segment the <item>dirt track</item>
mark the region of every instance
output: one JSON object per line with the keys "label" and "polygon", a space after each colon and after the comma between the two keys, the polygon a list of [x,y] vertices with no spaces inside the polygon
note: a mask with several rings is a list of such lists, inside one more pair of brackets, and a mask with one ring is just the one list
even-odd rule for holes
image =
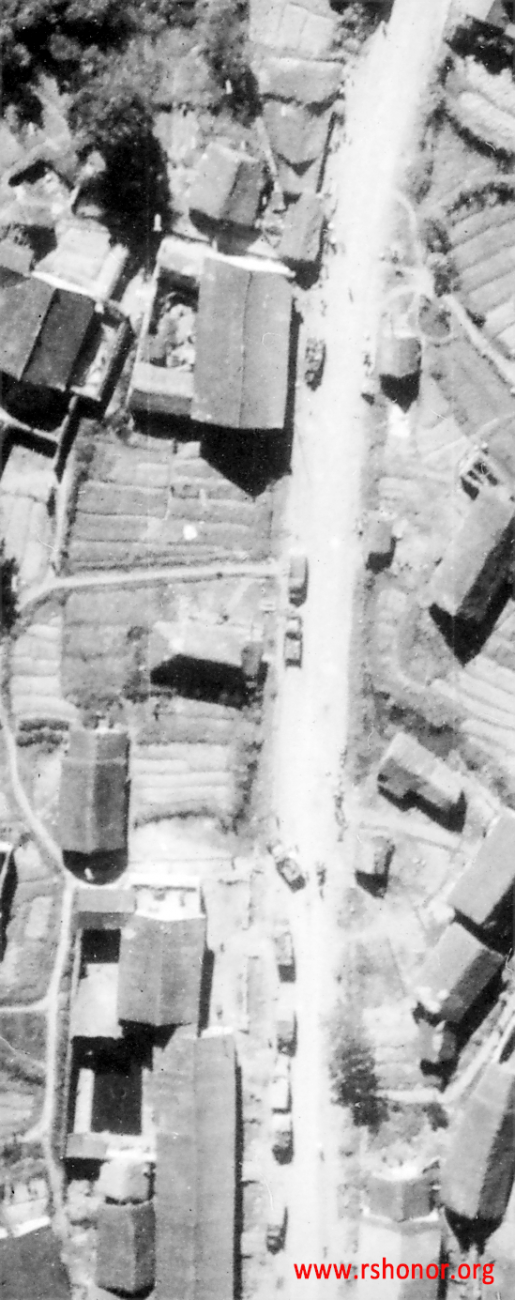
{"label": "dirt track", "polygon": [[[291,667],[282,675],[276,749],[275,804],[284,840],[297,846],[311,877],[307,890],[289,905],[297,959],[298,1050],[293,1079],[295,1158],[290,1174],[286,1283],[290,1294],[294,1262],[339,1258],[339,1228],[336,1204],[338,1168],[334,1129],[329,1104],[323,1021],[334,997],[334,962],[337,941],[345,937],[336,927],[338,904],[353,867],[339,838],[336,799],[347,738],[353,593],[360,555],[355,525],[359,513],[361,473],[366,453],[366,406],[360,395],[364,352],[376,337],[381,307],[381,253],[387,241],[396,190],[429,79],[435,64],[450,0],[397,0],[387,32],[379,28],[349,90],[344,144],[332,160],[332,178],[338,194],[335,227],[336,248],[325,289],[326,312],[319,325],[327,340],[328,352],[324,382],[315,397],[303,392],[299,400],[290,505],[290,535],[305,549],[310,561],[310,592],[304,612],[304,662],[301,672]],[[323,862],[327,871],[325,898],[321,900],[316,881],[316,862]],[[314,1294],[317,1282],[303,1282],[303,1296]]]}

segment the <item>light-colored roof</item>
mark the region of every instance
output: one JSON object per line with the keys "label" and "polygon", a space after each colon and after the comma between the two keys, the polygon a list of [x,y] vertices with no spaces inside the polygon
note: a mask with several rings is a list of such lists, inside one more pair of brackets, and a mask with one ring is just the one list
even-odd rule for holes
{"label": "light-colored roof", "polygon": [[80,979],[72,1008],[71,1027],[71,1037],[76,1038],[94,1038],[117,1039],[123,1035],[117,1016],[118,970],[117,963],[110,963],[89,963],[86,974]]}
{"label": "light-colored roof", "polygon": [[291,289],[285,277],[278,273],[258,269],[254,271],[229,259],[211,256],[206,261],[200,288],[197,328],[192,416],[200,422],[231,429],[278,430],[283,428],[286,411],[292,302]]}

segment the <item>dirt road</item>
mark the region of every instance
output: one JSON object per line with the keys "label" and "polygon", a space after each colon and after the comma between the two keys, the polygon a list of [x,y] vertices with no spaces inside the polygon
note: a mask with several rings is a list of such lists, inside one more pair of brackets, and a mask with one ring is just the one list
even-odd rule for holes
{"label": "dirt road", "polygon": [[[295,1156],[289,1177],[289,1225],[285,1266],[288,1294],[293,1294],[293,1262],[339,1258],[336,1194],[338,1171],[329,1104],[323,1021],[334,995],[334,960],[338,935],[335,920],[343,886],[352,871],[339,838],[336,802],[347,735],[353,594],[360,556],[355,524],[359,512],[361,476],[366,452],[366,406],[360,394],[364,348],[377,334],[381,302],[381,253],[388,239],[395,197],[437,56],[450,0],[397,0],[388,29],[376,32],[349,92],[345,136],[340,152],[331,159],[332,179],[338,194],[335,235],[338,250],[332,260],[325,291],[326,311],[319,324],[329,346],[324,382],[316,395],[299,392],[290,505],[290,536],[304,548],[310,560],[310,589],[304,612],[304,660],[302,669],[280,670],[275,779],[275,805],[284,840],[297,846],[311,877],[306,891],[289,902],[296,951],[299,1040],[293,1075]],[[316,881],[316,862],[323,862],[328,873],[323,900]],[[304,1298],[316,1292],[317,1281],[301,1283]],[[324,1281],[324,1295],[334,1285]]]}

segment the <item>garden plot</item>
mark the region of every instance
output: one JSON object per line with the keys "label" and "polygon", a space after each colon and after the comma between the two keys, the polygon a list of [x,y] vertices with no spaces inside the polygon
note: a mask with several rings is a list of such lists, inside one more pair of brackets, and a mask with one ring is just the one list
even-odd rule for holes
{"label": "garden plot", "polygon": [[453,70],[447,81],[447,108],[450,116],[465,131],[482,145],[509,156],[515,155],[515,91],[510,68],[506,68],[495,75],[489,72],[483,64],[473,58],[456,59]]}
{"label": "garden plot", "polygon": [[254,496],[221,473],[202,456],[200,442],[172,443],[142,437],[129,445],[111,438],[103,431],[101,440],[96,441],[87,481],[80,487],[68,548],[70,570],[116,568],[128,569],[144,565],[181,564],[230,560],[261,560],[269,555],[271,540],[272,494],[266,490]]}
{"label": "garden plot", "polygon": [[460,279],[460,294],[468,311],[482,322],[486,333],[506,357],[511,358],[515,353],[515,201],[511,195],[481,195],[468,206],[465,215],[461,206],[454,214],[450,230],[453,260]]}
{"label": "garden plot", "polygon": [[16,885],[9,909],[6,928],[4,954],[0,966],[0,1005],[35,1002],[46,994],[54,960],[60,925],[61,882],[47,868],[34,844],[30,842],[16,850]]}
{"label": "garden plot", "polygon": [[14,642],[12,652],[10,686],[12,711],[21,729],[27,729],[32,724],[50,723],[67,725],[76,718],[76,710],[63,697],[61,686],[62,626],[62,611],[51,606],[30,627],[28,631],[21,633]]}
{"label": "garden plot", "polygon": [[[427,344],[419,404],[410,414],[410,439],[401,441],[390,436],[385,443],[373,489],[375,502],[398,522],[394,569],[377,576],[370,591],[366,631],[367,655],[376,694],[373,710],[380,733],[392,707],[398,724],[413,726],[419,739],[452,748],[466,761],[481,767],[486,785],[496,792],[505,784],[511,790],[515,777],[515,607],[509,597],[484,642],[466,664],[459,663],[427,608],[427,594],[433,573],[470,502],[460,483],[460,467],[468,450],[486,441],[491,455],[504,466],[509,477],[515,475],[515,458],[512,448],[513,394],[492,365],[477,352],[458,324],[447,343]],[[371,727],[366,747],[369,762],[382,751]],[[391,695],[386,710],[381,696],[386,689]]]}
{"label": "garden plot", "polygon": [[53,543],[53,523],[48,509],[48,505],[55,482],[51,461],[43,455],[20,446],[12,446],[0,482],[0,531],[5,540],[7,555],[16,560],[21,584],[29,586],[42,580],[47,571]]}
{"label": "garden plot", "polygon": [[[131,752],[131,818],[137,824],[174,815],[207,815],[229,820],[240,810],[248,791],[253,749],[258,724],[257,707],[248,699],[241,671],[218,664],[175,656],[167,644],[163,629],[182,629],[201,620],[207,641],[227,615],[244,620],[247,628],[259,623],[262,586],[257,582],[239,580],[170,587],[152,583],[131,590],[113,587],[98,591],[74,592],[66,602],[63,663],[63,690],[76,707],[99,714],[124,712],[134,740]],[[152,672],[156,627],[161,648],[157,668]]]}

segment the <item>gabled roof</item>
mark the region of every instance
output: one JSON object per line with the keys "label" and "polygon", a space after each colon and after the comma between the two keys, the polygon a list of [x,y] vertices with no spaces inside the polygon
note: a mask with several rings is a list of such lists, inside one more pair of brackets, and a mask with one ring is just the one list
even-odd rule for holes
{"label": "gabled roof", "polygon": [[118,1020],[160,1026],[191,1024],[198,1025],[206,924],[204,916],[182,920],[161,921],[137,913],[122,932],[119,972],[118,999]]}
{"label": "gabled roof", "polygon": [[209,1032],[198,1039],[184,1031],[177,1031],[167,1050],[166,1102],[162,1107],[158,1130],[155,1197],[156,1211],[156,1300],[169,1300],[172,1295],[181,1300],[232,1300],[234,1292],[234,1242],[236,1163],[236,1089],[234,1041],[231,1033]]}
{"label": "gabled roof", "polygon": [[20,277],[0,290],[0,370],[18,381],[22,379],[49,311],[53,296],[53,291],[48,285],[33,279]]}
{"label": "gabled roof", "polygon": [[192,417],[200,422],[233,429],[283,429],[286,410],[292,302],[290,285],[283,274],[213,256],[206,258],[200,289],[197,328]]}
{"label": "gabled roof", "polygon": [[105,851],[121,851],[126,843],[128,760],[128,737],[126,731],[95,731],[78,728],[70,733],[69,749],[63,760],[59,802],[59,830],[61,847],[66,851],[87,854]]}
{"label": "gabled roof", "polygon": [[504,963],[502,956],[485,945],[457,922],[452,922],[443,933],[435,948],[431,951],[416,980],[416,992],[419,1002],[430,1016],[458,1024],[469,1011]]}
{"label": "gabled roof", "polygon": [[18,1237],[0,1240],[0,1294],[3,1300],[70,1300],[71,1293],[68,1275],[61,1260],[57,1241],[50,1227],[45,1227]]}
{"label": "gabled roof", "polygon": [[94,303],[83,296],[57,289],[34,277],[16,276],[11,272],[11,283],[4,282],[0,288],[0,370],[14,379],[39,387],[46,387],[64,391],[70,383],[78,356],[84,343],[94,315]]}
{"label": "gabled roof", "polygon": [[506,566],[502,562],[508,560],[515,513],[515,504],[495,490],[484,487],[469,508],[468,514],[457,534],[450,537],[446,554],[434,574],[431,590],[432,599],[435,605],[452,617],[482,617],[504,578]]}
{"label": "gabled roof", "polygon": [[497,27],[503,29],[507,26],[509,19],[506,7],[502,0],[464,0],[464,6],[467,16],[492,27]]}
{"label": "gabled roof", "polygon": [[442,1199],[447,1208],[466,1219],[500,1220],[506,1210],[515,1173],[515,1074],[510,1066],[491,1063],[487,1068],[478,1086],[458,1114],[458,1123],[452,1135],[450,1147],[442,1172]]}
{"label": "gabled roof", "polygon": [[24,381],[36,387],[45,387],[64,392],[71,383],[79,354],[84,344],[95,313],[95,306],[92,300],[82,295],[55,288],[41,334],[37,340],[28,366],[23,377]]}
{"label": "gabled roof", "polygon": [[498,819],[483,842],[474,860],[467,868],[457,883],[448,900],[451,907],[479,927],[494,925],[503,904],[512,897],[515,885],[515,814],[507,810]]}
{"label": "gabled roof", "polygon": [[212,141],[201,160],[193,182],[189,203],[190,211],[211,220],[251,228],[257,216],[264,175],[261,161],[220,141]]}

